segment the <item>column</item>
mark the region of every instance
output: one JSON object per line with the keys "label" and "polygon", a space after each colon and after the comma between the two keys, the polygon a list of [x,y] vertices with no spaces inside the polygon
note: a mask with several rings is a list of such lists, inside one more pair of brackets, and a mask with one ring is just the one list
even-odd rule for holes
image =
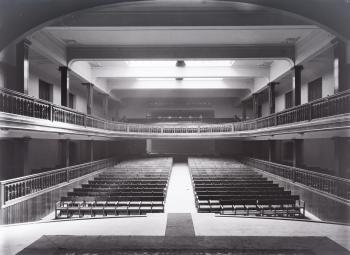
{"label": "column", "polygon": [[104,94],[103,97],[103,103],[104,115],[105,119],[108,119],[109,115],[108,114],[108,110],[109,104],[108,106],[109,100],[109,96],[108,94]]}
{"label": "column", "polygon": [[334,48],[334,85],[334,93],[337,93],[346,90],[350,88],[350,60],[347,58],[350,58],[350,46],[346,44],[346,43],[339,40],[335,43]]}
{"label": "column", "polygon": [[61,140],[60,141],[60,147],[61,159],[61,163],[63,167],[67,167],[71,164],[68,163],[70,162],[69,139],[63,139]]}
{"label": "column", "polygon": [[295,66],[294,65],[294,69],[293,94],[293,106],[296,106],[301,104],[301,87],[302,83],[301,79],[301,75],[303,68],[303,66],[299,65]]}
{"label": "column", "polygon": [[259,95],[256,93],[254,93],[252,98],[253,102],[253,112],[254,118],[258,118],[259,116],[259,108],[258,110],[259,102]]}
{"label": "column", "polygon": [[94,85],[90,83],[83,83],[83,85],[85,85],[87,89],[87,114],[91,115],[93,111],[93,89]]}
{"label": "column", "polygon": [[147,154],[151,154],[152,152],[152,140],[150,139],[146,139],[146,152]]}
{"label": "column", "polygon": [[268,93],[269,109],[269,113],[271,114],[275,113],[275,86],[279,83],[275,82],[270,82],[268,85]]}
{"label": "column", "polygon": [[90,140],[89,143],[89,160],[90,162],[94,161],[94,145],[93,140]]}
{"label": "column", "polygon": [[302,160],[303,150],[302,151],[303,145],[303,139],[293,139],[293,166],[295,167],[299,167],[303,164]]}
{"label": "column", "polygon": [[29,143],[31,139],[26,137],[24,138],[15,138],[11,141],[13,141],[15,145],[15,152],[16,156],[15,157],[16,162],[14,162],[15,167],[14,168],[16,172],[16,176],[14,177],[18,177],[27,175],[31,174],[30,169],[31,171],[29,164]]}
{"label": "column", "polygon": [[271,162],[275,161],[275,140],[268,140],[268,160]]}
{"label": "column", "polygon": [[29,80],[29,47],[31,43],[31,42],[27,40],[23,40],[16,45],[16,91],[26,94],[28,94]]}
{"label": "column", "polygon": [[242,121],[245,121],[246,119],[246,102],[244,101],[242,101]]}
{"label": "column", "polygon": [[104,142],[105,155],[104,156],[105,158],[110,157],[109,150],[109,141],[108,140]]}
{"label": "column", "polygon": [[342,138],[340,137],[335,137],[334,139],[333,137],[334,145],[334,161],[335,159],[334,166],[334,175],[340,177],[341,177],[341,163],[342,145]]}
{"label": "column", "polygon": [[60,65],[59,70],[61,74],[61,105],[67,107],[69,106],[69,68],[66,66],[61,66]]}

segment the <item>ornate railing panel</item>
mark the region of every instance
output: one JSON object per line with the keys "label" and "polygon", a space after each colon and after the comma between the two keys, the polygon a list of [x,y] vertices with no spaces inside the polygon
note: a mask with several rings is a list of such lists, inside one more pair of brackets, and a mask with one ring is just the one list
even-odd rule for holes
{"label": "ornate railing panel", "polygon": [[36,193],[59,184],[66,183],[72,180],[83,176],[104,168],[106,168],[114,165],[115,161],[112,157],[108,159],[105,159],[96,161],[54,170],[37,174],[25,176],[13,179],[5,180],[0,182],[1,192],[1,206],[12,200]]}
{"label": "ornate railing panel", "polygon": [[285,110],[268,116],[247,121],[221,124],[183,124],[171,125],[165,124],[161,125],[126,123],[115,122],[102,119],[73,110],[69,108],[60,106],[16,92],[6,89],[0,89],[0,111],[53,121],[67,123],[75,125],[129,134],[163,134],[167,135],[190,134],[199,133],[197,134],[224,133],[229,134],[233,132],[252,130],[271,127],[292,123],[304,121],[309,121],[315,119],[347,113],[350,113],[350,90],[346,91]]}
{"label": "ornate railing panel", "polygon": [[318,173],[316,172],[303,169],[280,164],[253,158],[246,158],[242,161],[248,165],[265,171],[288,179],[305,185],[316,189],[345,199],[350,201],[350,180],[330,175]]}

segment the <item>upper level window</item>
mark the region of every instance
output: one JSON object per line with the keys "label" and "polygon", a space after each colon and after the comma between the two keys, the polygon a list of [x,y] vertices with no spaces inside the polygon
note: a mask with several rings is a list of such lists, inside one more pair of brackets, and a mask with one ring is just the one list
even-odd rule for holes
{"label": "upper level window", "polygon": [[74,109],[75,107],[74,108],[75,102],[75,98],[74,94],[70,93],[69,94],[69,108]]}
{"label": "upper level window", "polygon": [[317,99],[322,98],[322,77],[319,78],[309,83],[308,84],[308,100],[309,102]]}
{"label": "upper level window", "polygon": [[39,79],[39,97],[40,99],[52,102],[52,84],[51,84]]}
{"label": "upper level window", "polygon": [[285,95],[285,109],[287,109],[293,107],[293,91],[289,91],[291,92],[287,92]]}

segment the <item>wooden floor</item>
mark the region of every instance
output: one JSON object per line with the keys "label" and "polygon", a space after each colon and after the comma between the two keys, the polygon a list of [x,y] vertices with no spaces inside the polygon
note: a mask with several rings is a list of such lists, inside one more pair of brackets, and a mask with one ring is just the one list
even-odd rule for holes
{"label": "wooden floor", "polygon": [[[132,240],[136,238],[138,243],[145,244],[145,240],[149,240],[150,244],[160,242],[166,238],[176,238],[178,245],[182,239],[182,244],[194,242],[202,244],[208,242],[200,238],[208,237],[212,240],[223,237],[230,237],[231,242],[235,241],[239,249],[255,248],[255,241],[259,240],[261,250],[266,252],[275,244],[276,251],[284,248],[278,243],[283,239],[272,239],[276,241],[271,243],[271,238],[284,237],[291,243],[298,244],[300,249],[306,245],[310,244],[310,240],[313,240],[313,247],[321,247],[320,243],[328,243],[327,249],[335,249],[332,254],[350,254],[344,248],[350,251],[350,226],[292,220],[271,219],[217,216],[213,214],[202,214],[195,213],[176,219],[176,214],[171,214],[172,219],[168,220],[168,214],[154,214],[142,217],[89,219],[58,221],[49,221],[38,223],[0,226],[0,240],[1,244],[0,254],[16,254],[27,247],[26,252],[30,251],[30,248],[36,247],[40,250],[34,250],[34,253],[21,253],[25,254],[47,254],[47,243],[56,243],[54,249],[63,248],[68,245],[76,252],[79,247],[91,247],[90,253],[97,247],[103,247],[104,242],[108,247],[121,238]],[[80,242],[66,241],[76,236],[76,240],[85,240]],[[220,241],[213,241],[213,247],[219,247]],[[274,253],[248,253],[247,254],[272,254]],[[44,246],[37,246],[45,240]],[[99,254],[119,254],[117,253],[95,253]],[[256,237],[254,242],[250,237]],[[307,241],[306,237],[313,237]],[[205,248],[198,246],[198,250]],[[231,253],[235,254],[244,254],[246,253]],[[299,254],[297,253],[284,253],[288,254]],[[66,253],[54,253],[58,254],[68,254]],[[62,236],[57,238],[52,236]]]}
{"label": "wooden floor", "polygon": [[196,212],[194,196],[189,169],[187,164],[183,163],[177,163],[173,165],[172,171],[169,182],[165,206],[165,213],[194,213]]}

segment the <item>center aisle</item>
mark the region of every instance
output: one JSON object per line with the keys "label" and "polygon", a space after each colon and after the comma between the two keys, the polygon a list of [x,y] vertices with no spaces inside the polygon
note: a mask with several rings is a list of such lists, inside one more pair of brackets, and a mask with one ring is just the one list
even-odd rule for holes
{"label": "center aisle", "polygon": [[169,182],[165,206],[165,213],[196,213],[195,203],[193,189],[191,181],[191,178],[189,170],[188,165],[184,163],[175,163],[173,166],[172,171]]}

